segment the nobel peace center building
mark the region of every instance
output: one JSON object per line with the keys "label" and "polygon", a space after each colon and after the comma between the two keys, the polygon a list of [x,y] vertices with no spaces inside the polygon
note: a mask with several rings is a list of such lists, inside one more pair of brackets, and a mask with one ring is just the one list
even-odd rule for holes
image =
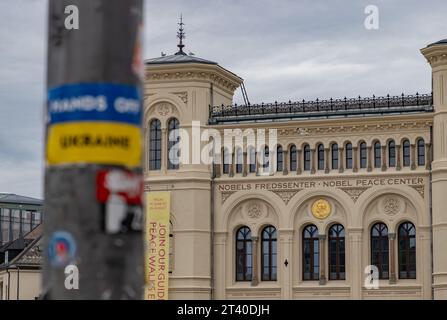
{"label": "nobel peace center building", "polygon": [[[421,59],[427,59],[427,72],[432,72],[432,93],[364,98],[277,102],[256,104],[248,102],[242,78],[216,63],[184,52],[181,41],[177,53],[146,60],[144,94],[144,175],[146,192],[169,192],[170,207],[169,299],[447,299],[447,39],[421,48]],[[245,104],[233,104],[233,95],[240,88],[243,93]]]}

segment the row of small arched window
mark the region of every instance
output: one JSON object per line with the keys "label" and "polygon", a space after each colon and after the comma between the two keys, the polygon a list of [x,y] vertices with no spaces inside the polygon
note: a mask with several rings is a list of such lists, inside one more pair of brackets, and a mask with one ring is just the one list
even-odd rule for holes
{"label": "row of small arched window", "polygon": [[[400,279],[416,279],[416,228],[411,222],[402,222],[398,228],[398,275]],[[302,232],[302,280],[318,280],[320,276],[320,241],[318,229],[314,224],[306,226]],[[389,279],[389,258],[389,237],[387,225],[380,222],[373,225],[370,232],[370,263],[377,267],[379,279]],[[345,266],[345,230],[342,224],[335,224],[330,227],[328,234],[328,252],[329,280],[344,280],[346,275]],[[253,249],[251,231],[249,227],[243,226],[236,231],[236,281],[251,281],[253,276]],[[277,232],[274,226],[266,226],[261,233],[261,281],[277,281]]]}
{"label": "row of small arched window", "polygon": [[[407,138],[402,141],[402,152],[397,153],[395,140],[389,140],[387,144],[387,159],[382,159],[382,148],[381,143],[377,141],[372,146],[373,150],[371,167],[380,168],[386,163],[390,167],[400,167],[400,161],[402,158],[402,166],[407,167],[411,166],[411,144]],[[288,171],[296,171],[301,168],[298,160],[302,161],[302,170],[307,171],[312,171],[311,149],[309,144],[305,144],[302,149],[302,158],[298,159],[298,151],[296,146],[292,144],[288,149],[289,156]],[[344,168],[353,170],[354,158],[358,157],[360,168],[367,168],[368,164],[368,152],[366,142],[361,142],[358,147],[359,150],[358,155],[354,154],[354,149],[352,143],[347,142],[344,147]],[[340,169],[339,148],[337,142],[330,145],[330,165],[325,163],[325,149],[323,144],[318,144],[316,150],[317,170],[336,169]],[[426,156],[425,143],[424,139],[420,138],[417,141],[417,166],[424,166],[426,162]],[[252,173],[256,172],[257,166],[256,156],[257,154],[254,147],[248,147],[248,172]],[[285,166],[284,157],[284,148],[279,144],[276,148],[276,171],[280,172],[284,170]],[[235,167],[236,173],[242,173],[244,164],[242,148],[239,147],[235,149]],[[227,148],[224,148],[222,158],[223,167],[222,172],[226,174],[230,173],[231,160],[231,156]],[[265,170],[270,170],[270,161],[271,157],[269,147],[265,145],[260,166]]]}

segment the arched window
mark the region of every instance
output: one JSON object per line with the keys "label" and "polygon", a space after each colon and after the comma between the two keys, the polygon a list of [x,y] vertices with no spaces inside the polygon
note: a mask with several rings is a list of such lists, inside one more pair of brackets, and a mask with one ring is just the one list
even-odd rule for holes
{"label": "arched window", "polygon": [[331,165],[332,169],[338,169],[338,165],[339,157],[338,152],[339,154],[338,145],[337,143],[333,143],[331,149],[331,159],[332,161]]}
{"label": "arched window", "polygon": [[248,227],[242,227],[237,231],[236,236],[236,281],[248,281],[252,280],[252,245],[251,232]]}
{"label": "arched window", "polygon": [[290,171],[296,171],[297,169],[297,152],[295,144],[290,147]]}
{"label": "arched window", "polygon": [[376,168],[380,168],[381,166],[381,146],[380,142],[375,142],[374,147],[374,167]]}
{"label": "arched window", "polygon": [[412,223],[408,222],[404,222],[399,226],[398,233],[398,247],[399,252],[398,256],[399,268],[399,279],[416,279],[416,232],[415,227]]}
{"label": "arched window", "polygon": [[371,265],[377,266],[379,273],[379,279],[389,279],[389,249],[388,230],[386,225],[382,223],[377,223],[372,226],[371,231]]}
{"label": "arched window", "polygon": [[272,226],[268,226],[263,229],[262,234],[261,260],[262,275],[261,278],[264,281],[277,281],[277,235],[276,228]]}
{"label": "arched window", "polygon": [[394,140],[390,140],[388,143],[388,163],[389,167],[395,167],[396,165],[396,151],[395,144]]}
{"label": "arched window", "polygon": [[304,228],[302,236],[303,268],[303,280],[319,280],[319,245],[318,230],[315,225],[309,225]]}
{"label": "arched window", "polygon": [[154,119],[150,122],[149,153],[149,170],[161,170],[161,156],[162,152],[161,143],[161,123],[158,119]]}
{"label": "arched window", "polygon": [[279,172],[283,171],[283,150],[281,145],[277,146],[277,159],[276,157],[277,165],[277,171]]}
{"label": "arched window", "polygon": [[179,151],[180,153],[179,146],[180,137],[179,130],[179,122],[176,118],[172,118],[168,123],[168,169],[179,169]]}
{"label": "arched window", "polygon": [[361,142],[363,143],[360,143],[360,168],[366,168],[367,164],[367,146],[365,142]]}
{"label": "arched window", "polygon": [[256,152],[255,147],[251,146],[248,148],[249,152],[248,151],[249,159],[249,172],[252,173],[256,172]]}
{"label": "arched window", "polygon": [[228,174],[230,170],[230,154],[228,150],[228,148],[224,148],[223,151],[222,158],[223,168],[223,172],[224,174]]}
{"label": "arched window", "polygon": [[403,166],[410,166],[410,144],[409,140],[404,140],[402,145],[403,153]]}
{"label": "arched window", "polygon": [[345,147],[345,152],[346,158],[345,156],[346,168],[348,169],[352,169],[353,163],[352,145],[351,143],[347,143]]}
{"label": "arched window", "polygon": [[345,280],[345,234],[344,227],[340,224],[334,224],[329,230],[329,235],[328,239],[329,247],[329,280]]}
{"label": "arched window", "polygon": [[323,144],[319,144],[317,148],[318,152],[318,170],[324,170],[324,161],[325,163],[324,154],[325,153]]}
{"label": "arched window", "polygon": [[262,166],[264,171],[265,172],[269,170],[269,147],[267,146],[264,147],[263,158],[263,162]]}
{"label": "arched window", "polygon": [[238,147],[237,149],[236,147],[236,173],[242,173],[243,167],[243,155],[242,148]]}
{"label": "arched window", "polygon": [[310,170],[311,154],[310,147],[309,145],[305,145],[303,149],[303,160],[304,170],[308,171]]}
{"label": "arched window", "polygon": [[417,142],[418,154],[418,165],[421,166],[425,165],[425,144],[424,139],[420,138]]}

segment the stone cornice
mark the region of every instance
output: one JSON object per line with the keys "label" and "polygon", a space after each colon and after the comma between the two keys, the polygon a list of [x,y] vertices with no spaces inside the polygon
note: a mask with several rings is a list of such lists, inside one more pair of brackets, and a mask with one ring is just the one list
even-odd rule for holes
{"label": "stone cornice", "polygon": [[223,68],[217,65],[184,64],[173,64],[171,65],[154,65],[146,66],[145,75],[145,80],[157,83],[158,82],[187,81],[209,81],[219,87],[232,93],[239,87],[243,80],[239,77]]}
{"label": "stone cornice", "polygon": [[[279,123],[257,124],[256,128],[277,128],[278,137],[297,137],[295,136],[305,137],[340,134],[372,133],[377,134],[381,132],[396,132],[417,130],[418,131],[426,129],[433,125],[433,121],[431,117],[423,118],[411,119],[400,118],[393,121],[384,121],[382,117],[379,121],[368,121],[369,119],[358,119],[355,121],[349,121],[343,122],[338,120],[336,125],[333,121],[331,125],[322,122],[314,123],[307,121],[302,124],[295,123],[293,126],[289,123]],[[227,135],[237,135],[242,136],[245,129],[251,128],[254,124],[241,126],[237,125],[220,125],[215,128],[223,130],[234,127],[241,129],[241,135],[233,133]]]}
{"label": "stone cornice", "polygon": [[428,62],[432,67],[432,68],[444,65],[447,66],[447,45],[443,44],[439,44],[441,45],[435,45],[431,46],[421,49],[421,53],[424,55]]}

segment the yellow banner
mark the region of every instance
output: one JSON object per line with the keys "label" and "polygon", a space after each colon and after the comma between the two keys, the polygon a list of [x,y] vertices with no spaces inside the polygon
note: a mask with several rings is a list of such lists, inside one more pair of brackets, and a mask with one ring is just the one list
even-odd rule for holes
{"label": "yellow banner", "polygon": [[71,122],[54,124],[49,127],[46,155],[47,155],[47,163],[51,165],[75,163],[91,163],[121,165],[132,167],[140,166],[141,162],[141,132],[139,127],[131,124],[108,122]]}
{"label": "yellow banner", "polygon": [[169,270],[169,248],[170,204],[170,192],[149,192],[146,196],[146,206],[147,210],[146,225],[146,244],[145,267],[145,277],[146,281],[145,294],[145,300],[168,300]]}

